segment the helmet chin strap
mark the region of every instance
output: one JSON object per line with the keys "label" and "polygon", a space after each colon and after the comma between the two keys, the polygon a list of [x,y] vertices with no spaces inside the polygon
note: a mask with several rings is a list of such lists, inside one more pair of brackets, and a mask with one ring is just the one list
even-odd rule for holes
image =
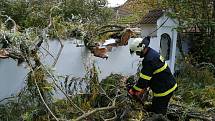
{"label": "helmet chin strap", "polygon": [[136,47],[142,47],[144,50],[145,44],[141,42],[142,43],[138,43],[140,44]]}
{"label": "helmet chin strap", "polygon": [[139,53],[140,58],[144,58],[148,50],[148,47],[145,47],[140,53],[140,55]]}

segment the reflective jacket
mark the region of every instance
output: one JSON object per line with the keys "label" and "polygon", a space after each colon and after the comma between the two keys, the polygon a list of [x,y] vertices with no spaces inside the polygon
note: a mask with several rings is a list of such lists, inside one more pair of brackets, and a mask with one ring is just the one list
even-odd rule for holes
{"label": "reflective jacket", "polygon": [[160,54],[154,50],[150,48],[148,48],[148,50],[146,54],[145,53],[144,58],[142,62],[142,67],[141,72],[139,76],[140,77],[137,83],[136,84],[133,88],[138,91],[140,91],[145,88],[149,87],[152,89],[153,93],[154,96],[157,97],[165,96],[172,92],[177,88],[177,84],[168,66],[165,62],[162,56],[158,55]]}

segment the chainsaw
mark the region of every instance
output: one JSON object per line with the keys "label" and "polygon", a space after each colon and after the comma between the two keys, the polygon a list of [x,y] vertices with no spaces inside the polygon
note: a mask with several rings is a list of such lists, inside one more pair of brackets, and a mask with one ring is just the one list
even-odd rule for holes
{"label": "chainsaw", "polygon": [[[129,98],[138,102],[144,106],[144,102],[148,99],[149,92],[150,91],[146,90],[144,92],[139,95],[132,95],[128,93],[127,94]],[[134,78],[130,77],[126,80],[126,86],[127,92],[135,85],[135,81]]]}

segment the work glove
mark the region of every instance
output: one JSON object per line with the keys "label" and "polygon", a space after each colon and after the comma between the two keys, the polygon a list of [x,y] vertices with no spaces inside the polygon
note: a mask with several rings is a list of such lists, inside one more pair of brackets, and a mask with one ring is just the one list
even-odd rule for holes
{"label": "work glove", "polygon": [[138,96],[145,93],[144,92],[145,89],[143,89],[140,91],[136,90],[135,87],[136,81],[135,83],[134,76],[132,76],[130,77],[126,80],[126,85],[127,91],[130,96]]}
{"label": "work glove", "polygon": [[132,99],[133,99],[138,102],[144,106],[144,101],[146,100],[147,96],[147,91],[148,90],[144,89],[137,91],[139,90],[135,90],[134,86],[128,90],[128,96]]}
{"label": "work glove", "polygon": [[137,96],[141,95],[145,93],[145,89],[143,89],[139,91],[140,90],[135,90],[134,87],[134,86],[128,90],[128,92],[130,95]]}

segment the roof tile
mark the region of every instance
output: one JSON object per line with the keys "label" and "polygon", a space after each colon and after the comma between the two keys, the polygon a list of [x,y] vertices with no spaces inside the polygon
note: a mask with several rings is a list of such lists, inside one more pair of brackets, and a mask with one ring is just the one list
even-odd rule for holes
{"label": "roof tile", "polygon": [[140,20],[140,24],[156,24],[157,20],[164,14],[164,11],[160,9],[155,9],[157,10],[153,10],[149,11],[149,13],[143,17],[141,21]]}

